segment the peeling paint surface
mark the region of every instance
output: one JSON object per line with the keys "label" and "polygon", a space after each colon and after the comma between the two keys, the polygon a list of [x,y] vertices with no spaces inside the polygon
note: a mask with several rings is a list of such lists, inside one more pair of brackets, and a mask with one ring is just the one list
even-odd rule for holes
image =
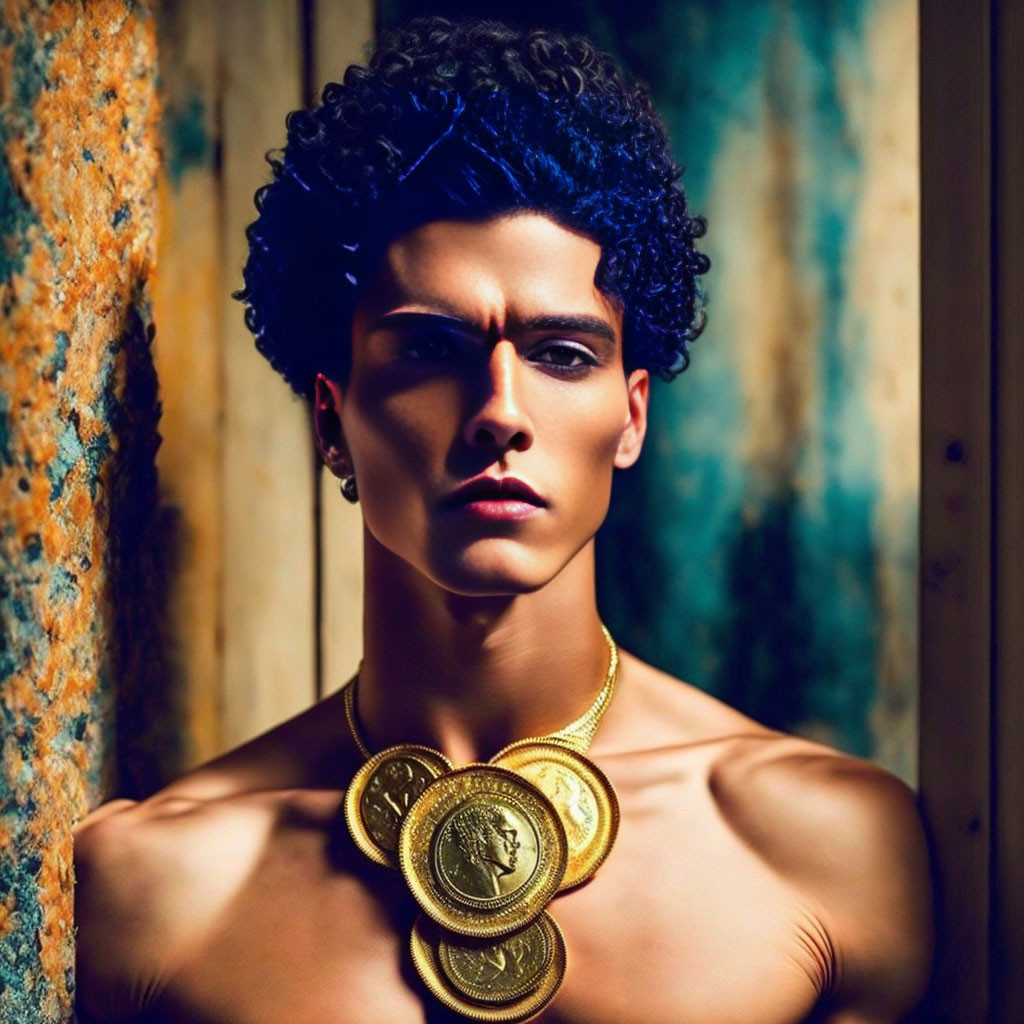
{"label": "peeling paint surface", "polygon": [[[673,384],[655,387],[649,439],[639,466],[621,478],[601,548],[601,603],[625,645],[767,723],[880,761],[911,782],[915,777],[918,449],[917,7],[908,0],[764,3],[724,1],[663,3],[653,23],[614,36],[620,52],[639,59],[687,172],[684,179],[692,207],[710,221],[704,247],[714,262],[706,283],[708,328],[694,346],[692,368]],[[652,45],[655,38],[675,40],[671,49]]]}
{"label": "peeling paint surface", "polygon": [[145,4],[126,0],[85,2],[6,0],[0,16],[0,475],[0,729],[3,737],[0,818],[0,1020],[27,1023],[67,1020],[73,994],[73,944],[71,826],[110,787],[113,768],[113,681],[125,659],[112,583],[121,578],[126,549],[114,532],[128,479],[140,479],[130,464],[140,446],[155,451],[155,398],[143,395],[148,411],[139,416],[138,384],[126,373],[134,354],[149,351],[147,282],[152,266],[156,156],[155,47],[152,19]]}
{"label": "peeling paint surface", "polygon": [[165,107],[161,132],[164,145],[164,168],[174,186],[179,188],[185,174],[190,170],[210,166],[215,148],[208,134],[207,125],[208,115],[202,96],[192,95],[180,104],[169,104]]}

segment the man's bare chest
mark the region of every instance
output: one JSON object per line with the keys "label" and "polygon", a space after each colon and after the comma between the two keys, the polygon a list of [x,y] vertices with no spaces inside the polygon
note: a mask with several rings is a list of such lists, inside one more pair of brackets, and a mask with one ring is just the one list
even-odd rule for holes
{"label": "man's bare chest", "polygon": [[[580,889],[556,897],[547,908],[565,935],[568,961],[564,983],[540,1020],[553,1024],[615,1024],[621,1022],[792,1024],[805,1018],[816,1001],[824,971],[814,952],[814,928],[797,900],[745,847],[712,821],[685,820],[626,800],[617,846],[595,879]],[[409,955],[409,935],[418,910],[398,874],[365,862],[337,820],[327,826],[282,829],[217,919],[165,983],[156,1004],[158,1019],[211,1024],[357,1024],[363,1021],[421,1024],[449,1019],[419,983]]]}

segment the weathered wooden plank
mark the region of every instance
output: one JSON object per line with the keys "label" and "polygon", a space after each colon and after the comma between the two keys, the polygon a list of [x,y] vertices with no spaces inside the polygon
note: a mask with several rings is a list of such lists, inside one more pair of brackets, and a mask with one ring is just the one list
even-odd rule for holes
{"label": "weathered wooden plank", "polygon": [[173,642],[174,688],[181,735],[181,769],[214,757],[221,749],[220,693],[221,685],[222,471],[221,434],[223,388],[221,318],[222,298],[228,287],[221,266],[221,195],[217,163],[218,25],[215,8],[202,0],[177,0],[158,6],[163,158],[159,178],[158,258],[153,283],[153,307],[157,331],[154,343],[154,359],[160,380],[162,444],[156,459],[164,500],[174,507],[177,537],[175,570],[169,599],[167,631]]}
{"label": "weathered wooden plank", "polygon": [[1019,57],[1024,53],[1024,5],[1010,0],[996,2],[994,27],[997,101],[995,106],[996,164],[996,235],[998,267],[996,286],[996,529],[994,559],[996,712],[993,717],[996,739],[996,886],[993,977],[995,1018],[1003,1024],[1024,1020],[1024,627],[1024,342],[1024,169],[1024,68]]}
{"label": "weathered wooden plank", "polygon": [[[335,689],[350,677],[358,665],[362,652],[362,518],[358,508],[350,505],[339,495],[336,477],[323,468],[320,478],[320,497],[321,677],[321,693]],[[365,63],[373,34],[373,5],[371,0],[319,0],[314,9],[313,56],[314,98],[318,101],[325,82],[340,80],[345,68],[352,63]]]}
{"label": "weathered wooden plank", "polygon": [[917,661],[918,517],[920,498],[920,188],[918,116],[918,13],[916,0],[887,0],[865,4],[863,55],[866,59],[848,62],[842,75],[848,131],[861,140],[857,213],[847,257],[849,293],[845,341],[864,373],[849,380],[847,390],[861,392],[870,438],[850,465],[871,466],[862,485],[877,487],[870,519],[870,548],[874,565],[872,624],[877,636],[874,670],[876,690],[869,715],[873,758],[911,784],[916,784],[918,669]]}
{"label": "weathered wooden plank", "polygon": [[270,369],[256,350],[242,319],[242,309],[226,292],[241,286],[241,269],[245,260],[244,228],[255,218],[253,192],[271,176],[263,154],[285,144],[285,114],[301,105],[301,10],[295,0],[228,0],[218,6],[222,43],[223,249],[225,290],[222,309],[224,349],[223,526],[223,616],[224,622],[223,743],[231,747],[304,707],[315,698],[315,618],[314,614],[313,451],[305,406]]}
{"label": "weathered wooden plank", "polygon": [[345,501],[339,493],[336,478],[325,469],[321,473],[321,625],[322,660],[321,692],[325,694],[335,690],[351,677],[356,670],[362,657],[363,523],[359,509]]}
{"label": "weathered wooden plank", "polygon": [[313,55],[314,95],[318,99],[324,83],[328,81],[340,81],[345,68],[354,63],[365,64],[370,54],[374,36],[374,5],[372,0],[317,0],[314,6]]}
{"label": "weathered wooden plank", "polygon": [[988,7],[960,0],[921,6],[922,328],[921,740],[920,775],[922,798],[935,841],[942,906],[942,938],[938,958],[935,1020],[960,1022],[988,1020],[991,816],[990,812],[991,722],[991,400],[991,156],[990,23]]}

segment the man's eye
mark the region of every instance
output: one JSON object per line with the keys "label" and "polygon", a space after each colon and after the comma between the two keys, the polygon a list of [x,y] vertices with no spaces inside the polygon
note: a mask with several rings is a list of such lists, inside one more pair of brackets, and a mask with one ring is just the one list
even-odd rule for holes
{"label": "man's eye", "polygon": [[435,362],[449,359],[457,355],[457,344],[453,338],[445,334],[426,334],[411,338],[403,344],[401,350],[403,354],[414,360],[426,362]]}
{"label": "man's eye", "polygon": [[535,355],[536,361],[561,368],[570,369],[581,369],[586,366],[596,365],[596,360],[590,352],[582,346],[565,343],[555,343],[547,346]]}

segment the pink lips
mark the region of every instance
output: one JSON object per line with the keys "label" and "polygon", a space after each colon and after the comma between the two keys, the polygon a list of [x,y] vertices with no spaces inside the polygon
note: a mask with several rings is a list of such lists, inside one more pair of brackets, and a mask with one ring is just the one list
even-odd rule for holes
{"label": "pink lips", "polygon": [[548,505],[527,483],[510,476],[498,478],[483,475],[474,478],[458,488],[442,501],[442,506],[454,509],[477,519],[495,521],[514,521],[527,518]]}

